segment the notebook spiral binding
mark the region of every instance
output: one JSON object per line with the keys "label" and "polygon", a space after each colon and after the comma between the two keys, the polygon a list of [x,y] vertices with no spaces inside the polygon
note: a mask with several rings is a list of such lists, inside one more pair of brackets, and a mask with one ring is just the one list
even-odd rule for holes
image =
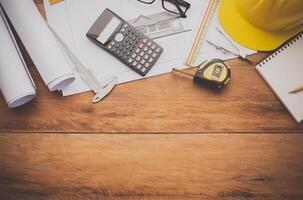
{"label": "notebook spiral binding", "polygon": [[258,67],[262,67],[264,65],[269,62],[281,53],[293,44],[298,40],[303,37],[303,32],[300,33],[293,38],[277,50],[272,54],[263,60],[258,63]]}

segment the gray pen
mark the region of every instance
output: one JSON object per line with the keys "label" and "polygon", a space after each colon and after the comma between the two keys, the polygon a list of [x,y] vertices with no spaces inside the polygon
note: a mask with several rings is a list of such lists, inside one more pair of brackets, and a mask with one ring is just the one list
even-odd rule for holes
{"label": "gray pen", "polygon": [[[231,43],[229,44],[232,44],[234,48],[239,52],[237,53],[233,52],[229,50],[227,51],[237,56],[246,61],[250,63],[253,63],[253,61],[249,59],[247,54],[242,52],[237,46],[237,44],[235,44],[235,42],[228,37],[224,32],[217,27],[216,26],[216,30],[223,36],[224,36],[225,39]],[[227,49],[225,48],[224,48],[225,50]]]}

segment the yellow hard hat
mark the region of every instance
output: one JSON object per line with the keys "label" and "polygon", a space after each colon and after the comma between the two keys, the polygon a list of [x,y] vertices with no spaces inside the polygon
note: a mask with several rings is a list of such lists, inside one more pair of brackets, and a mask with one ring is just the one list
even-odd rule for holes
{"label": "yellow hard hat", "polygon": [[251,49],[261,51],[270,51],[275,49],[297,33],[303,30],[303,0],[221,0],[219,8],[219,20],[224,29],[235,41],[244,46]]}

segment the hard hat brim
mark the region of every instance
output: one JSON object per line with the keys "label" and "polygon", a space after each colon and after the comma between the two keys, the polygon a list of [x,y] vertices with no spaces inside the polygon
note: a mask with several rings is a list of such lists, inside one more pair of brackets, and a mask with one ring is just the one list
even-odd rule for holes
{"label": "hard hat brim", "polygon": [[218,11],[219,20],[226,33],[237,42],[241,45],[247,48],[259,51],[271,51],[277,48],[294,35],[302,30],[303,30],[302,26],[291,30],[282,32],[278,32],[268,31],[262,30],[254,26],[247,21],[240,15],[238,11],[234,0],[221,0],[219,7],[219,13]]}

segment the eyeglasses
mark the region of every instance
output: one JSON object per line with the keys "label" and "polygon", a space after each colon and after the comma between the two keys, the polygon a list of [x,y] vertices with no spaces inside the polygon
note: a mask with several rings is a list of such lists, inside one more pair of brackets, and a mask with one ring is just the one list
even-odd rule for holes
{"label": "eyeglasses", "polygon": [[[186,15],[187,10],[190,8],[190,3],[187,2],[183,0],[162,0],[162,7],[167,11],[175,14],[180,15],[180,17],[184,18],[188,17]],[[137,0],[140,2],[147,4],[151,4],[155,2],[155,0]]]}

